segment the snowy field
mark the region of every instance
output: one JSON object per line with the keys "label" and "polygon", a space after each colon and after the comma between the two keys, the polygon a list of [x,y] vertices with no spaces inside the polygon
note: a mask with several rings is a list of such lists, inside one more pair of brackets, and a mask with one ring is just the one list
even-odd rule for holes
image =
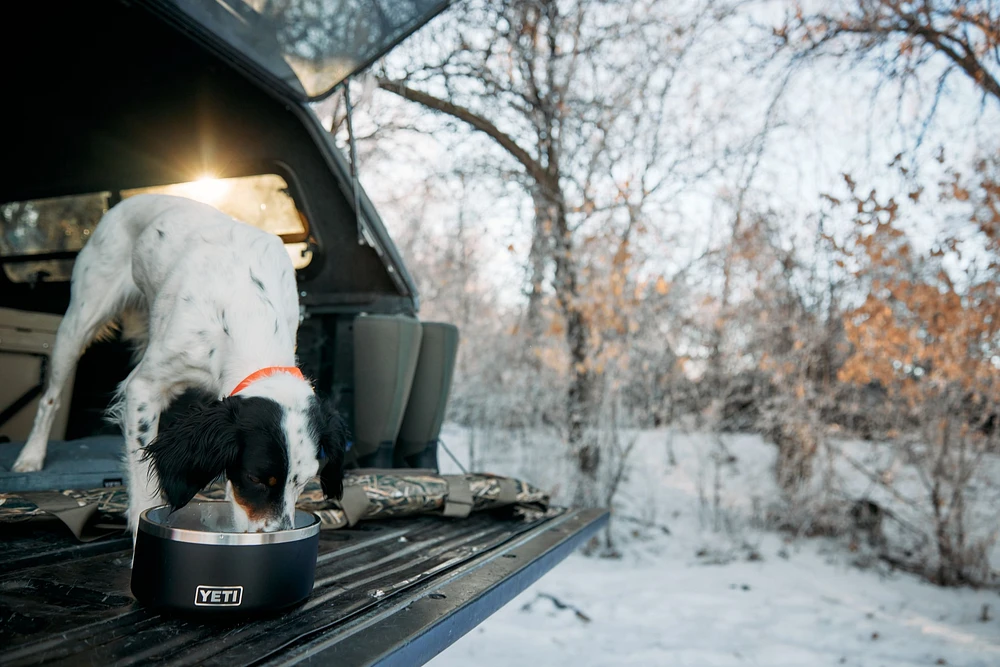
{"label": "snowy field", "polygon": [[[663,431],[640,433],[629,466],[630,474],[615,502],[615,512],[631,519],[620,522],[615,537],[618,558],[600,558],[574,554],[511,603],[429,663],[432,667],[514,665],[747,665],[778,666],[863,665],[868,666],[937,665],[1000,666],[1000,596],[997,592],[937,588],[913,576],[881,568],[859,569],[845,545],[822,539],[795,539],[759,528],[761,509],[778,497],[770,473],[774,450],[755,436],[732,436],[723,441],[733,460],[717,469],[710,457],[712,439]],[[442,436],[449,449],[466,465],[471,451],[476,469],[519,477],[555,491],[560,502],[569,470],[555,443],[536,436],[508,436],[505,441],[451,427]],[[980,498],[980,505],[988,505],[995,525],[995,498]],[[441,464],[446,473],[458,470],[445,454]],[[858,459],[866,458],[865,445],[853,444]]]}

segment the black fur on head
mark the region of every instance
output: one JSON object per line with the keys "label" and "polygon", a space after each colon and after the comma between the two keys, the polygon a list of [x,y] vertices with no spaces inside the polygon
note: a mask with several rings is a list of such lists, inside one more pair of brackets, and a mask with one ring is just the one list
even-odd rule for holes
{"label": "black fur on head", "polygon": [[309,421],[317,442],[320,465],[320,479],[324,493],[329,498],[341,500],[343,493],[344,458],[348,435],[346,425],[330,401],[316,399],[311,402],[309,412]]}
{"label": "black fur on head", "polygon": [[274,400],[258,397],[229,397],[219,400],[193,392],[187,392],[176,400],[162,417],[158,436],[145,450],[143,458],[152,460],[159,477],[160,488],[175,511],[184,506],[203,488],[225,472],[240,503],[253,518],[274,518],[281,514],[283,494],[288,474],[288,445],[282,427],[282,409]]}
{"label": "black fur on head", "polygon": [[183,397],[162,417],[158,435],[145,449],[142,458],[153,462],[159,477],[160,490],[165,494],[169,503],[175,510],[185,506],[199,491],[219,476],[234,463],[239,455],[239,445],[236,426],[240,408],[239,401],[231,398],[208,402]]}
{"label": "black fur on head", "polygon": [[[275,401],[259,397],[229,397],[220,401],[209,395],[192,390],[179,396],[161,416],[157,437],[146,448],[142,458],[153,461],[159,477],[161,490],[174,510],[184,507],[200,490],[225,472],[247,513],[261,516],[271,514],[279,508],[288,473],[288,444],[282,426],[283,411]],[[322,486],[327,497],[341,499],[343,491],[343,470],[347,431],[343,420],[329,402],[312,398],[308,410],[309,428],[316,444]]]}

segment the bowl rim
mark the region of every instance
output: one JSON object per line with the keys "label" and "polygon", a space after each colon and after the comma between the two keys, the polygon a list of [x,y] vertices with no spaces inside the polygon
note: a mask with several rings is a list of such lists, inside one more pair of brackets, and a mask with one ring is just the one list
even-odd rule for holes
{"label": "bowl rim", "polygon": [[[215,545],[238,546],[274,544],[300,541],[318,535],[320,528],[320,520],[315,514],[296,508],[296,514],[307,515],[310,519],[307,525],[291,529],[270,532],[248,533],[205,531],[171,527],[155,522],[148,517],[149,513],[171,507],[167,503],[144,510],[140,515],[138,530],[156,537],[178,542]],[[193,501],[189,504],[229,504],[226,500],[211,500],[209,501]]]}

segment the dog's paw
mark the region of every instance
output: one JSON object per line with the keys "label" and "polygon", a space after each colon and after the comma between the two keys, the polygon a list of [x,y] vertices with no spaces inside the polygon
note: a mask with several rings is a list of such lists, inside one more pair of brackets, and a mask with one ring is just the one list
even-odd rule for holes
{"label": "dog's paw", "polygon": [[36,472],[42,469],[44,461],[44,457],[33,456],[31,455],[26,456],[22,454],[15,462],[12,468],[13,471],[22,473],[31,472]]}

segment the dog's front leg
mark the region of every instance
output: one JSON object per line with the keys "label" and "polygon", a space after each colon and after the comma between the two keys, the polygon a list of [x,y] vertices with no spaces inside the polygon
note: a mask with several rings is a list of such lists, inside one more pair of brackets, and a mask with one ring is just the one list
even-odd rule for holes
{"label": "dog's front leg", "polygon": [[151,383],[144,381],[137,375],[127,380],[124,390],[125,398],[125,407],[122,417],[122,426],[125,437],[129,500],[128,525],[132,533],[134,546],[137,534],[139,517],[144,510],[162,504],[159,479],[156,468],[151,460],[144,460],[143,456],[145,448],[157,436],[159,417],[162,409],[161,398],[152,388]]}

